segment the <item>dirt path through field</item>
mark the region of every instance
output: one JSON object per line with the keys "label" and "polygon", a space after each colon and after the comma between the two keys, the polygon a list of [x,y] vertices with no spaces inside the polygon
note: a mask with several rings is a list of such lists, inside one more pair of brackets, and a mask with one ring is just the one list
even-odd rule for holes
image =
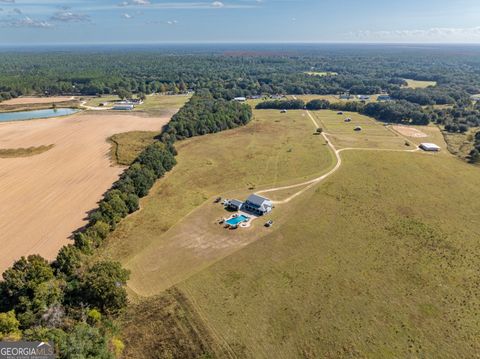
{"label": "dirt path through field", "polygon": [[[279,201],[273,201],[274,204],[284,204],[289,202],[320,182],[321,182],[336,172],[340,168],[342,164],[342,160],[340,154],[343,151],[349,150],[372,151],[407,152],[417,152],[418,148],[410,150],[387,149],[371,148],[348,148],[336,149],[332,142],[328,137],[328,133],[322,132],[321,134],[335,155],[337,162],[334,168],[329,171],[321,176],[308,181],[289,186],[279,187],[269,189],[257,192],[259,194],[265,194],[305,186],[305,187],[283,200]],[[308,110],[306,112],[307,114],[312,121],[316,129],[320,127],[315,119]]]}
{"label": "dirt path through field", "polygon": [[106,139],[114,134],[136,130],[159,130],[169,121],[169,117],[152,118],[130,114],[112,114],[87,112],[67,117],[4,123],[0,123],[0,148],[21,148],[54,144],[54,148],[33,157],[0,159],[0,242],[1,248],[0,273],[22,255],[38,253],[49,259],[53,259],[61,246],[67,243],[73,231],[84,225],[87,212],[95,208],[97,202],[122,172],[123,168],[111,166],[109,155],[110,145]]}

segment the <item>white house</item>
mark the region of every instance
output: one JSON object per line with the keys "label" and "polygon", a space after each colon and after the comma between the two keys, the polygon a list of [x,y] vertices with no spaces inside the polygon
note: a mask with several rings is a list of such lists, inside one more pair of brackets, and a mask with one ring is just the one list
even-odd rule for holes
{"label": "white house", "polygon": [[264,215],[272,211],[273,207],[273,203],[268,199],[264,197],[255,194],[251,194],[242,206],[242,210],[253,213],[257,215]]}

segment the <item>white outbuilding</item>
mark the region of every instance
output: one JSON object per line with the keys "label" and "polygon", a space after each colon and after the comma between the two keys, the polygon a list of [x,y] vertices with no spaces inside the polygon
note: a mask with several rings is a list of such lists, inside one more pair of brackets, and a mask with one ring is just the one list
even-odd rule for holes
{"label": "white outbuilding", "polygon": [[438,145],[431,143],[421,143],[419,147],[423,150],[425,151],[432,152],[437,152],[441,150],[441,149]]}

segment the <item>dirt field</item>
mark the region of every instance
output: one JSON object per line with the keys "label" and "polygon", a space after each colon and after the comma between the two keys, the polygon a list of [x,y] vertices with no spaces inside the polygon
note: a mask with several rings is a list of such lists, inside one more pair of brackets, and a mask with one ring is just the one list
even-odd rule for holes
{"label": "dirt field", "polygon": [[37,104],[54,103],[70,101],[74,99],[74,97],[66,96],[60,96],[58,97],[21,97],[8,100],[1,102],[0,105],[16,105],[33,104]]}
{"label": "dirt field", "polygon": [[419,130],[413,127],[399,126],[392,126],[393,129],[401,134],[401,135],[414,138],[423,138],[428,137],[426,134]]}
{"label": "dirt field", "polygon": [[0,244],[2,248],[2,255],[0,259],[0,273],[22,255],[38,253],[50,259],[54,258],[59,248],[68,242],[73,231],[84,225],[87,212],[96,207],[96,203],[124,169],[111,166],[109,157],[110,145],[106,139],[115,134],[134,130],[153,131],[160,130],[168,121],[169,117],[150,117],[128,114],[81,113],[70,117],[5,123],[0,124],[0,148],[21,148],[54,144],[53,149],[32,157],[0,159]]}

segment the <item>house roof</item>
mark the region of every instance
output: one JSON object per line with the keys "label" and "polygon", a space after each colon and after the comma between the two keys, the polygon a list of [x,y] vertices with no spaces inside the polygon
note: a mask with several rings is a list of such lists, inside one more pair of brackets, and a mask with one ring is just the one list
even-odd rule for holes
{"label": "house roof", "polygon": [[243,202],[239,200],[233,199],[234,200],[229,200],[229,204],[232,205],[233,205],[237,207],[241,207],[243,204]]}
{"label": "house roof", "polygon": [[262,207],[267,201],[269,205],[271,202],[270,200],[264,197],[254,194],[253,194],[248,197],[247,202],[250,202],[248,203],[258,207]]}
{"label": "house roof", "polygon": [[421,145],[419,146],[421,146],[428,149],[439,149],[441,148],[437,145],[432,143],[421,143]]}

